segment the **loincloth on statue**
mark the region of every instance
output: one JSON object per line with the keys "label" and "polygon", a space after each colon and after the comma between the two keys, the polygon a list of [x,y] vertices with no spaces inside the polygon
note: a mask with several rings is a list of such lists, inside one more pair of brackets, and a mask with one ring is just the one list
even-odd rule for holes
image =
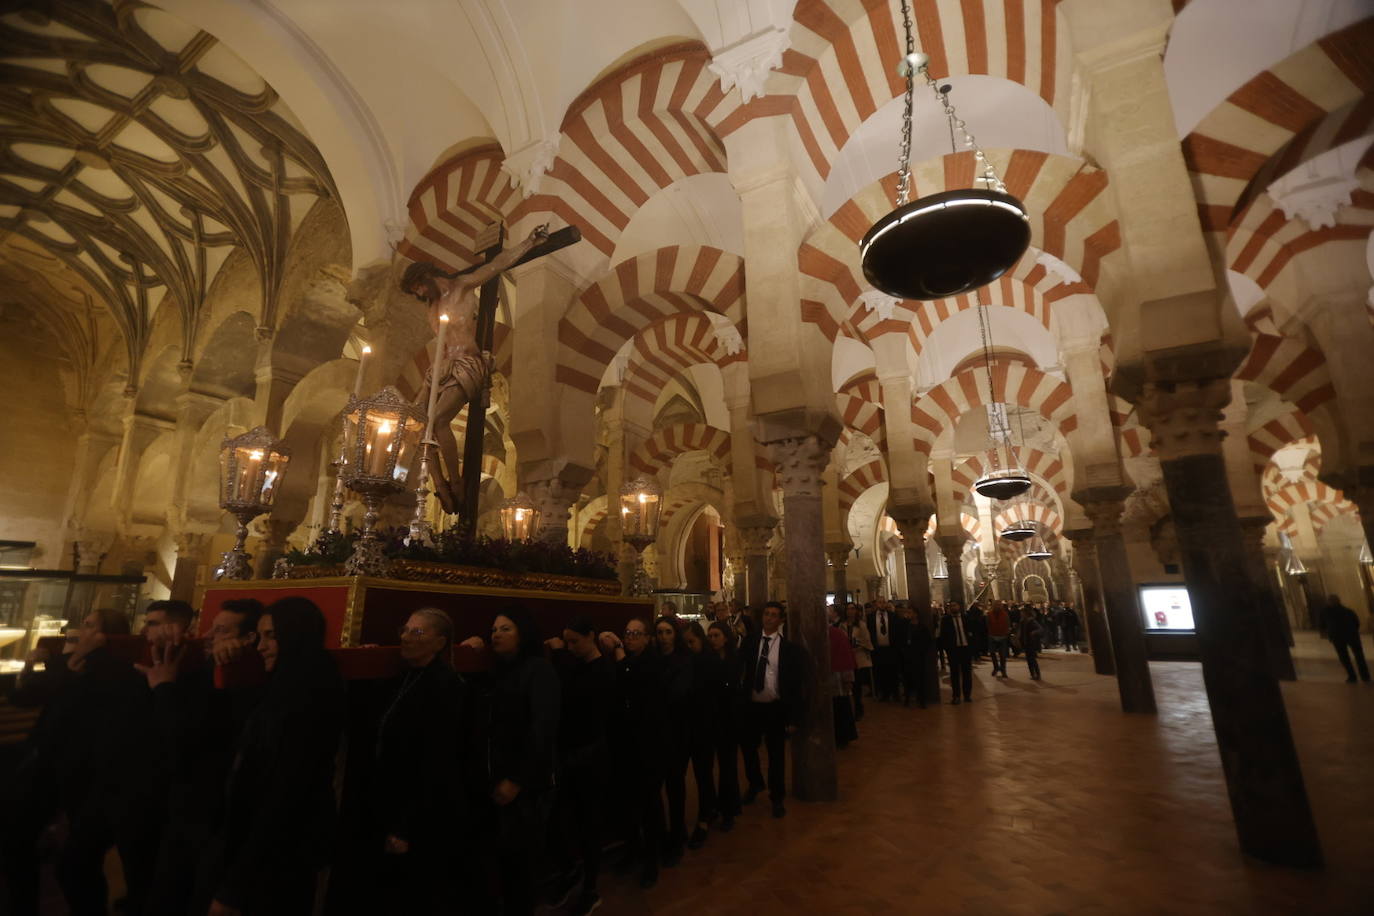
{"label": "loincloth on statue", "polygon": [[444,369],[438,380],[438,385],[441,392],[456,388],[462,391],[465,401],[471,401],[489,380],[494,362],[492,355],[488,352],[477,354],[455,349],[450,351],[445,361]]}

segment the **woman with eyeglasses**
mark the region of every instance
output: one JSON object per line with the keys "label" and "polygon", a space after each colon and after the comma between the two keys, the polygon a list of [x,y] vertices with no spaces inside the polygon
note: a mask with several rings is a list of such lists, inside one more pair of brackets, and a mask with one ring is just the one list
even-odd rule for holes
{"label": "woman with eyeglasses", "polygon": [[665,750],[671,726],[660,669],[663,665],[662,656],[650,647],[651,634],[648,624],[641,618],[632,618],[626,624],[622,638],[608,631],[601,634],[602,651],[616,660],[618,701],[611,731],[613,759],[618,785],[624,786],[625,854],[621,861],[622,868],[638,868],[641,888],[648,889],[658,882],[664,825],[661,795],[664,781]]}
{"label": "woman with eyeglasses", "polygon": [[663,850],[663,867],[673,867],[681,861],[687,837],[685,826],[686,771],[690,755],[689,729],[686,725],[690,722],[693,676],[693,660],[681,638],[681,622],[674,616],[663,615],[655,621],[655,647],[663,662],[659,670],[667,706],[668,719],[671,724],[667,732],[664,785],[668,806],[668,833]]}
{"label": "woman with eyeglasses", "polygon": [[459,890],[451,864],[472,855],[462,840],[466,832],[453,829],[468,820],[460,776],[465,687],[450,663],[454,623],[444,611],[424,607],[411,614],[400,632],[400,655],[404,671],[392,687],[377,729],[372,800],[377,829],[375,851],[381,858],[378,883],[382,898],[375,911],[394,913],[446,913],[456,911]]}

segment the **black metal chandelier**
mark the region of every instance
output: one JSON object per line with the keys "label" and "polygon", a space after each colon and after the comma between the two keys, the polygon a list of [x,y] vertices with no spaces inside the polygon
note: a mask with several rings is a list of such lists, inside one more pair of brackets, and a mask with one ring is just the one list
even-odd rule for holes
{"label": "black metal chandelier", "polygon": [[[897,71],[906,79],[905,101],[900,148],[896,209],[873,225],[860,242],[861,267],[867,280],[879,290],[904,299],[929,300],[967,293],[999,278],[1021,258],[1030,243],[1029,217],[1022,203],[1010,194],[950,101],[948,86],[940,87],[929,72],[929,55],[916,51],[909,0],[901,0],[907,51]],[[913,98],[916,73],[921,74],[941,104],[949,122],[953,147],[957,136],[973,151],[981,170],[975,180],[984,187],[944,191],[909,202]]]}
{"label": "black metal chandelier", "polygon": [[[988,471],[973,484],[973,489],[982,496],[996,500],[1009,500],[1028,492],[1032,485],[1032,480],[1022,467],[1011,443],[1011,434],[1004,409],[990,409],[988,413],[989,429]],[[993,357],[991,332],[986,305],[975,295],[983,355],[983,368],[988,388],[986,404],[992,407],[1000,403],[996,392],[992,373]],[[1005,465],[1000,453],[1005,451]],[[1024,428],[1021,436],[1024,443]]]}

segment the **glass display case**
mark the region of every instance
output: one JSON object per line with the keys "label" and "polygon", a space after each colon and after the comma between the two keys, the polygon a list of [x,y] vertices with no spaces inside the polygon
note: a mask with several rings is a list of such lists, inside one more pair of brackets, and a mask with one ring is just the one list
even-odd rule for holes
{"label": "glass display case", "polygon": [[[143,576],[80,575],[64,570],[46,570],[27,568],[12,561],[28,559],[28,554],[20,550],[9,550],[0,555],[5,561],[0,567],[0,674],[20,670],[25,657],[43,637],[60,635],[68,624],[80,621],[94,607],[113,607],[124,612],[132,624]],[[2,545],[16,542],[0,542],[0,550],[4,549]]]}

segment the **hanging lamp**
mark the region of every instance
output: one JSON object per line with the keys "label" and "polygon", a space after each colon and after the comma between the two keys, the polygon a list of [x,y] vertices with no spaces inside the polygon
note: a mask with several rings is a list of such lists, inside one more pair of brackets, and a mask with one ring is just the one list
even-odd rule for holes
{"label": "hanging lamp", "polygon": [[1358,555],[1357,562],[1362,565],[1369,566],[1374,566],[1374,556],[1371,552],[1368,542],[1362,544]]}
{"label": "hanging lamp", "polygon": [[[1012,499],[1029,491],[1032,484],[1031,478],[1021,467],[1011,445],[1009,425],[1006,420],[1004,408],[1000,413],[994,408],[989,411],[989,438],[991,446],[988,452],[989,470],[973,484],[973,490],[990,499],[1001,500]],[[984,362],[983,366],[988,388],[988,405],[999,404],[992,374],[992,353],[991,332],[985,305],[975,291],[974,300],[978,315]],[[1007,456],[1004,466],[999,455],[999,438]]]}
{"label": "hanging lamp", "polygon": [[942,552],[937,551],[935,562],[931,569],[930,577],[935,580],[946,580],[950,576],[948,564]]}
{"label": "hanging lamp", "polygon": [[1048,549],[1042,537],[1041,538],[1038,533],[1033,535],[1029,543],[1025,556],[1032,559],[1039,560],[1047,560],[1053,557],[1053,553]]}
{"label": "hanging lamp", "polygon": [[1037,532],[1035,523],[1028,520],[1019,520],[1012,523],[1002,530],[999,535],[1001,539],[1013,542],[1021,542],[1033,538]]}
{"label": "hanging lamp", "polygon": [[[909,0],[900,0],[905,30],[905,55],[897,70],[906,82],[895,209],[872,226],[859,243],[863,273],[873,286],[897,298],[930,300],[967,293],[994,281],[1018,262],[1027,249],[1031,236],[1028,213],[1022,203],[1010,194],[950,101],[947,87],[940,87],[929,71],[929,56],[916,50]],[[952,145],[957,134],[973,153],[981,169],[975,181],[984,187],[947,190],[909,202],[911,186],[910,158],[915,77],[919,72],[940,102],[950,125]]]}

